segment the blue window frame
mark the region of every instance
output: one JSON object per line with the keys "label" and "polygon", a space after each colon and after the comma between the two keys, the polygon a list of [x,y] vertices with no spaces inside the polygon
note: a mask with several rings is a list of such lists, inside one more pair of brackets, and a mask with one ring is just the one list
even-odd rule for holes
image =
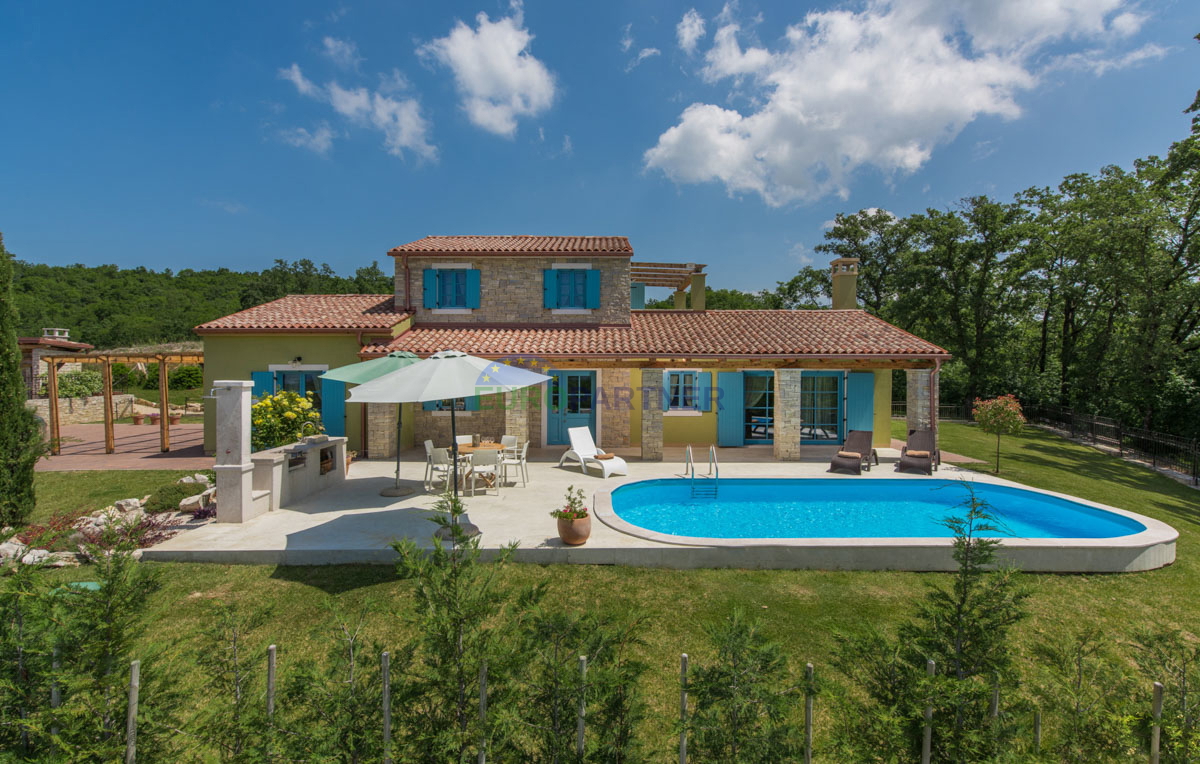
{"label": "blue window frame", "polygon": [[559,308],[587,308],[587,270],[567,269],[561,269],[557,271],[558,277],[558,300],[557,304]]}
{"label": "blue window frame", "polygon": [[668,410],[699,410],[697,375],[697,372],[670,372],[668,376]]}
{"label": "blue window frame", "polygon": [[467,269],[439,269],[437,273],[438,287],[438,308],[467,308]]}

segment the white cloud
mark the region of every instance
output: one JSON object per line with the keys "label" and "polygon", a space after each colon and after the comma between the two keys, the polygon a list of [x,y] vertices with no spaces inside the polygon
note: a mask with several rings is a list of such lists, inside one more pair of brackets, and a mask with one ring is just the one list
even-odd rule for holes
{"label": "white cloud", "polygon": [[387,94],[402,92],[407,90],[411,87],[411,83],[399,69],[393,68],[390,73],[381,73],[379,76],[379,92]]}
{"label": "white cloud", "polygon": [[625,69],[627,73],[631,71],[647,59],[660,55],[661,51],[656,48],[644,48],[639,51],[637,56],[628,63]]}
{"label": "white cloud", "polygon": [[1048,68],[1053,69],[1069,69],[1087,71],[1099,76],[1111,71],[1127,68],[1149,60],[1160,59],[1168,53],[1169,49],[1153,43],[1149,43],[1136,49],[1114,57],[1102,50],[1090,50],[1061,56],[1055,59]]}
{"label": "white cloud", "polygon": [[634,42],[631,32],[632,26],[632,22],[623,26],[622,35],[619,44],[622,52],[628,52],[632,46]]}
{"label": "white cloud", "polygon": [[679,47],[689,55],[694,54],[698,43],[705,35],[705,19],[694,9],[689,9],[683,16],[676,27],[676,36]]}
{"label": "white cloud", "polygon": [[[993,0],[953,5],[936,0],[869,0],[858,10],[839,9],[811,12],[787,29],[781,42],[770,49],[745,41],[733,4],[723,8],[700,72],[707,82],[729,84],[732,100],[724,105],[692,102],[644,155],[645,167],[660,170],[677,183],[721,182],[730,194],[755,192],[772,207],[834,194],[846,197],[853,172],[868,167],[888,175],[914,172],[928,160],[937,145],[950,141],[970,122],[986,115],[1011,120],[1021,114],[1016,95],[1037,85],[1047,68],[1073,66],[1098,73],[1162,54],[1152,45],[1127,54],[1109,51],[1142,23],[1122,7],[1128,0]],[[1102,46],[1086,54],[1053,58],[1067,43],[1089,42]],[[677,32],[682,48],[686,39],[682,21]]]}
{"label": "white cloud", "polygon": [[338,68],[348,71],[357,71],[360,64],[364,59],[359,55],[356,43],[327,36],[323,38],[323,54],[333,62]]}
{"label": "white cloud", "polygon": [[[407,150],[423,159],[434,160],[438,154],[436,148],[428,142],[429,124],[421,114],[419,103],[413,98],[401,99],[362,87],[347,90],[334,81],[323,87],[316,85],[304,77],[298,65],[294,64],[290,68],[281,70],[280,76],[292,82],[301,94],[329,104],[337,113],[356,125],[375,129],[383,134],[385,148],[389,154],[402,158]],[[331,148],[333,135],[326,125],[324,134],[319,130],[314,135],[301,128],[284,131],[280,135],[289,144],[308,148],[323,154]]]}
{"label": "white cloud", "polygon": [[512,15],[493,21],[482,11],[476,18],[476,29],[459,21],[446,37],[436,39],[418,48],[419,55],[437,61],[453,71],[462,107],[473,124],[497,135],[512,137],[517,130],[517,117],[538,115],[550,108],[556,94],[554,77],[543,63],[528,51],[534,36],[524,26],[521,3],[511,2]]}
{"label": "white cloud", "polygon": [[560,155],[570,157],[573,153],[573,144],[569,135],[564,135],[563,141],[561,146]]}
{"label": "white cloud", "polygon": [[327,156],[332,146],[334,134],[328,124],[323,123],[311,132],[305,128],[297,127],[280,131],[280,138],[286,143],[292,146],[309,150],[322,156]]}

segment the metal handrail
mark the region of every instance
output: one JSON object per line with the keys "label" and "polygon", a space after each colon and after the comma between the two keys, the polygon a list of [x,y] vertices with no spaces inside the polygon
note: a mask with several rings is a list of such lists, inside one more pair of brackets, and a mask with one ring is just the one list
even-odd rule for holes
{"label": "metal handrail", "polygon": [[710,445],[709,456],[709,473],[715,481],[719,479],[719,462],[716,455],[715,445]]}

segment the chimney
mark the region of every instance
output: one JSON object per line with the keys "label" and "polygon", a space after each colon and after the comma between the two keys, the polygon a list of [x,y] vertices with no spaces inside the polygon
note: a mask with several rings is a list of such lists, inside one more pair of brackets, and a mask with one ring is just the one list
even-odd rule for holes
{"label": "chimney", "polygon": [[857,309],[856,293],[859,258],[837,258],[831,262],[832,274],[832,308],[836,310],[849,309]]}
{"label": "chimney", "polygon": [[42,338],[63,339],[69,339],[69,330],[64,328],[43,328]]}
{"label": "chimney", "polygon": [[694,273],[691,277],[690,293],[691,299],[691,309],[697,311],[701,311],[705,310],[706,298],[706,274],[702,273]]}

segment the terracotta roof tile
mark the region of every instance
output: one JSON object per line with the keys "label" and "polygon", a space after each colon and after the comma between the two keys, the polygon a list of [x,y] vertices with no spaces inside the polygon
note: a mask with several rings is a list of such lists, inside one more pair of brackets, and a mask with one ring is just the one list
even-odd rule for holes
{"label": "terracotta roof tile", "polygon": [[210,321],[195,328],[197,334],[245,331],[273,331],[322,332],[389,329],[408,317],[407,313],[396,310],[393,295],[353,294],[335,295],[291,295]]}
{"label": "terracotta roof tile", "polygon": [[50,347],[67,350],[90,350],[95,349],[93,345],[86,343],[50,337],[20,337],[18,340],[18,346],[41,346]]}
{"label": "terracotta roof tile", "polygon": [[531,255],[545,254],[582,253],[601,255],[632,255],[633,250],[626,236],[570,236],[488,235],[484,236],[430,236],[398,246],[388,252],[392,255],[419,253],[526,254]]}
{"label": "terracotta roof tile", "polygon": [[775,310],[685,311],[655,310],[632,312],[629,326],[553,327],[416,326],[388,344],[364,347],[363,355],[383,354],[391,350],[407,350],[423,355],[450,348],[482,356],[525,354],[545,356],[598,356],[661,355],[735,357],[762,356],[950,356],[946,351],[861,310]]}

